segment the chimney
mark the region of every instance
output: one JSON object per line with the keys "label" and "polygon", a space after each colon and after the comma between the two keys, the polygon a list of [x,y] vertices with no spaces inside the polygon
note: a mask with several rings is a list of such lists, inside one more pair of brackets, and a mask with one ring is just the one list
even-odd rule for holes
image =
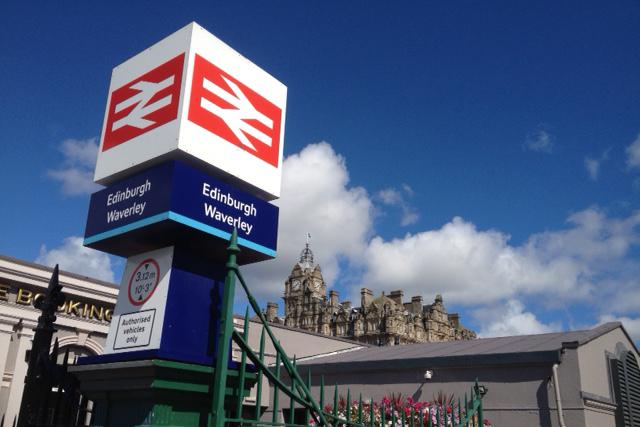
{"label": "chimney", "polygon": [[272,322],[276,319],[278,310],[278,303],[268,302],[267,304],[266,317],[267,321]]}
{"label": "chimney", "polygon": [[351,308],[351,302],[349,301],[343,301],[341,304],[344,309],[346,310],[350,310]]}
{"label": "chimney", "polygon": [[459,314],[457,313],[449,313],[448,316],[449,321],[455,329],[459,329],[460,327]]}
{"label": "chimney", "polygon": [[411,299],[411,312],[415,314],[419,314],[422,312],[423,300],[422,296],[413,296]]}
{"label": "chimney", "polygon": [[364,308],[370,305],[373,300],[373,294],[371,290],[367,288],[361,288],[361,307]]}
{"label": "chimney", "polygon": [[391,299],[397,304],[401,306],[403,305],[402,298],[403,300],[403,291],[401,290],[395,290],[390,293],[389,298]]}
{"label": "chimney", "polygon": [[330,305],[335,307],[339,305],[339,300],[338,302],[339,295],[337,291],[331,290],[329,294],[330,296]]}

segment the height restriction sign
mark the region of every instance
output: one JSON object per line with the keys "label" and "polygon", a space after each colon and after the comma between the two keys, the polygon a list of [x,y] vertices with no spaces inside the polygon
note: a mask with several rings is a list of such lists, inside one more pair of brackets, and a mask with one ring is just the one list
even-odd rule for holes
{"label": "height restriction sign", "polygon": [[148,258],[140,263],[135,269],[132,274],[129,281],[128,292],[129,301],[135,306],[139,306],[147,302],[154,292],[159,282],[160,274],[159,264],[152,258]]}

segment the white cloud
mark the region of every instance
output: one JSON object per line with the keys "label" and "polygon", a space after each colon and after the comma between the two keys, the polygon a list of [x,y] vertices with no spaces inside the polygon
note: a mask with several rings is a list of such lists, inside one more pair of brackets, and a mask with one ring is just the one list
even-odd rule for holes
{"label": "white cloud", "polygon": [[97,157],[98,145],[96,138],[90,138],[84,140],[70,139],[64,140],[58,148],[64,157],[63,166],[60,168],[47,171],[47,175],[62,184],[62,193],[69,195],[77,195],[90,194],[101,187],[93,182],[93,171]]}
{"label": "white cloud", "polygon": [[640,243],[640,235],[636,229],[640,222],[640,211],[633,213],[624,219],[609,218],[599,207],[592,207],[570,215],[567,221],[569,228],[562,230],[535,234],[530,238],[527,248],[536,251],[547,260],[555,259],[559,257],[567,257],[588,262],[592,264],[606,262],[619,258],[627,254],[631,246]]}
{"label": "white cloud", "polygon": [[617,321],[622,323],[624,327],[631,337],[636,342],[640,341],[640,317],[636,318],[632,318],[623,316],[619,317],[609,314],[600,316],[597,325],[603,324],[609,322]]}
{"label": "white cloud", "polygon": [[49,176],[62,184],[62,193],[69,195],[78,195],[89,194],[100,188],[98,185],[93,182],[93,172],[80,169],[81,168],[70,167],[62,169],[48,171]]}
{"label": "white cloud", "polygon": [[523,303],[514,299],[510,299],[501,307],[491,306],[478,311],[474,314],[482,326],[478,336],[485,338],[490,337],[519,335],[538,334],[560,331],[561,327],[559,323],[546,324],[539,321],[533,313],[525,311],[525,307]]}
{"label": "white cloud", "polygon": [[63,245],[48,251],[45,245],[41,246],[39,255],[36,259],[35,262],[49,266],[53,266],[59,264],[60,269],[109,282],[114,282],[114,274],[109,256],[102,252],[92,249],[83,246],[81,237],[73,236],[64,239]]}
{"label": "white cloud", "polygon": [[401,225],[403,226],[407,226],[413,224],[417,222],[419,218],[419,215],[414,211],[413,210],[409,211],[403,212],[403,215],[401,219]]}
{"label": "white cloud", "polygon": [[426,231],[387,241],[375,236],[368,246],[365,258],[367,264],[362,283],[375,291],[402,289],[411,295],[442,293],[447,301],[468,305],[484,304],[522,295],[547,295],[572,300],[588,298],[603,291],[596,286],[600,274],[606,272],[616,273],[617,261],[627,256],[631,246],[639,242],[637,227],[640,223],[640,212],[623,219],[610,219],[597,208],[590,208],[569,216],[568,229],[532,235],[522,246],[509,245],[509,236],[497,230],[478,230],[475,225],[458,217],[438,229]]}
{"label": "white cloud", "polygon": [[585,167],[587,170],[591,179],[591,180],[596,181],[598,180],[600,165],[600,160],[587,157],[586,157],[584,161]]}
{"label": "white cloud", "polygon": [[243,272],[251,282],[257,284],[252,291],[263,297],[268,297],[273,300],[284,291],[284,282],[304,246],[306,233],[312,234],[311,245],[316,261],[320,263],[325,279],[330,285],[340,273],[339,260],[343,259],[355,263],[359,262],[366,247],[366,242],[371,232],[372,220],[372,203],[366,191],[360,187],[350,187],[349,176],[344,158],[334,152],[329,144],[323,142],[306,146],[299,154],[292,155],[285,159],[283,167],[282,197],[277,203],[280,207],[278,251],[277,259],[244,268]]}
{"label": "white cloud", "polygon": [[395,206],[400,208],[402,214],[400,224],[403,226],[407,226],[415,223],[419,220],[419,215],[415,209],[407,202],[407,197],[412,197],[414,193],[413,189],[408,184],[402,184],[401,189],[387,188],[380,191],[376,194],[376,198],[385,205],[390,206]]}
{"label": "white cloud", "polygon": [[639,280],[640,270],[637,265],[633,264],[620,267],[628,271],[625,277],[613,279],[604,280],[600,283],[603,306],[603,309],[620,313],[625,313],[640,314],[640,278]]}
{"label": "white cloud", "polygon": [[633,142],[626,148],[627,160],[627,166],[630,168],[636,168],[640,167],[640,133]]}
{"label": "white cloud", "polygon": [[523,146],[527,150],[549,154],[553,153],[554,145],[553,138],[546,130],[542,129],[538,129],[535,133],[529,136],[526,140]]}
{"label": "white cloud", "polygon": [[60,146],[59,149],[70,163],[89,168],[93,168],[96,162],[98,149],[98,143],[96,137],[83,140],[71,139],[64,140]]}
{"label": "white cloud", "polygon": [[585,167],[588,173],[591,180],[596,181],[598,180],[601,167],[604,162],[608,160],[608,156],[609,150],[605,150],[602,155],[596,158],[585,157],[584,162]]}
{"label": "white cloud", "polygon": [[363,281],[366,286],[378,292],[385,290],[391,285],[395,289],[404,289],[406,294],[414,295],[443,293],[447,301],[471,305],[496,301],[514,295],[520,291],[539,291],[555,288],[559,277],[575,277],[575,269],[562,263],[543,266],[534,256],[526,256],[518,249],[508,245],[509,236],[494,230],[480,231],[472,224],[457,217],[439,229],[414,234],[407,234],[404,238],[387,241],[374,236],[366,252],[367,268]]}
{"label": "white cloud", "polygon": [[398,204],[402,201],[402,196],[399,191],[391,188],[390,188],[379,191],[377,195],[383,204],[390,205]]}
{"label": "white cloud", "polygon": [[402,184],[402,189],[408,194],[406,195],[413,196],[415,193],[412,187],[405,183]]}

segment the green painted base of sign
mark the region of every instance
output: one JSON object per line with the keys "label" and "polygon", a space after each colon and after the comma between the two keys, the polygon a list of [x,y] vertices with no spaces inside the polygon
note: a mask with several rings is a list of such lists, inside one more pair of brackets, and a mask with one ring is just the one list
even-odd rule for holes
{"label": "green painted base of sign", "polygon": [[[214,369],[208,366],[182,363],[166,360],[155,359],[151,360],[132,361],[70,367],[69,371],[76,375],[80,382],[82,393],[94,402],[94,407],[91,427],[108,427],[195,426],[200,427],[214,425],[211,415],[212,398],[211,391],[214,379]],[[235,407],[239,394],[237,388],[238,370],[229,370],[226,391],[225,406],[230,409]],[[240,396],[246,397],[256,380],[256,374],[246,373],[245,387]]]}

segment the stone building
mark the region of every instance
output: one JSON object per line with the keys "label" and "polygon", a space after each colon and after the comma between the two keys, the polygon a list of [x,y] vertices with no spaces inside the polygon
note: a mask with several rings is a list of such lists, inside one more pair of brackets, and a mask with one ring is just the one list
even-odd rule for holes
{"label": "stone building", "polygon": [[[47,288],[52,272],[51,268],[0,254],[0,372],[2,376],[0,387],[0,425],[8,426],[15,425],[22,397],[28,363],[27,353],[31,348],[35,328],[41,312],[34,307],[35,301],[42,297]],[[119,287],[113,284],[61,270],[58,276],[67,300],[58,308],[54,339],[58,339],[60,360],[69,349],[70,363],[74,363],[79,356],[102,355]]]}
{"label": "stone building", "polygon": [[327,299],[326,285],[319,265],[315,263],[308,241],[298,261],[294,266],[285,283],[284,300],[284,319],[278,317],[278,304],[268,302],[266,316],[270,322],[331,336],[347,338],[360,342],[376,345],[395,345],[413,343],[476,339],[476,333],[461,325],[458,313],[448,313],[444,306],[442,296],[438,294],[432,304],[423,305],[422,296],[413,296],[409,302],[403,302],[403,291],[397,290],[374,297],[372,291],[362,287],[360,306],[355,307],[348,301],[339,302],[338,292],[331,290]]}

